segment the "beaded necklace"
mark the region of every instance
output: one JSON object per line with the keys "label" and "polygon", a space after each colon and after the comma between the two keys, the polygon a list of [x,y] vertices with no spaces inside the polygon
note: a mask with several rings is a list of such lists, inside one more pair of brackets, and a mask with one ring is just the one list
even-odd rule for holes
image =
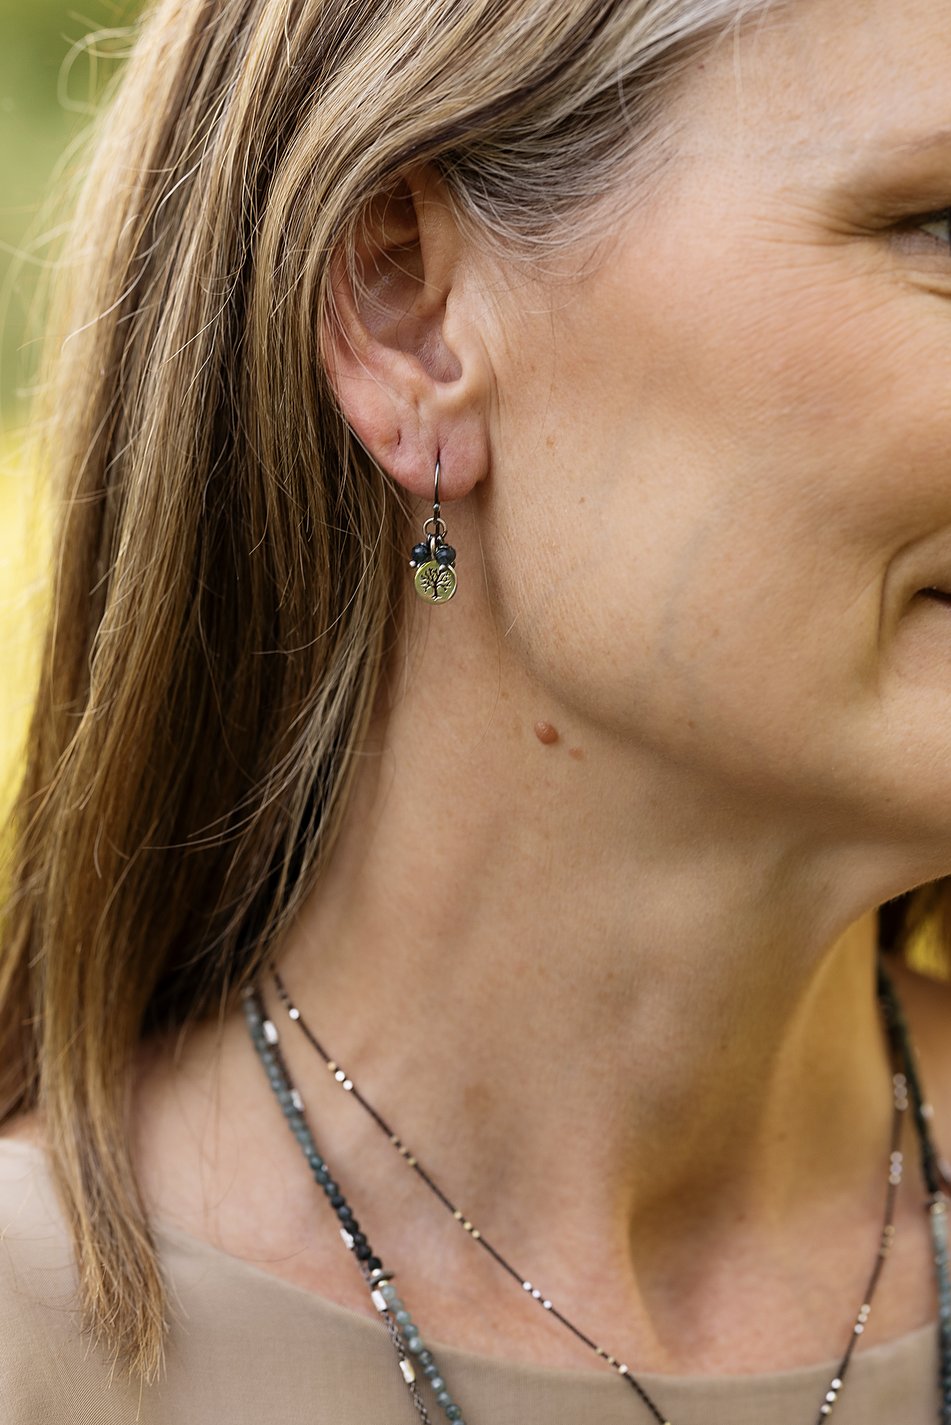
{"label": "beaded necklace", "polygon": [[[939,1409],[936,1417],[941,1425],[951,1425],[951,1272],[949,1264],[947,1177],[932,1140],[929,1124],[934,1112],[923,1096],[914,1051],[901,1006],[880,954],[877,963],[877,992],[885,1023],[892,1061],[893,1114],[884,1220],[871,1275],[841,1360],[818,1408],[816,1425],[822,1425],[831,1415],[843,1389],[855,1345],[865,1329],[880,1274],[893,1245],[895,1198],[903,1176],[902,1127],[910,1096],[927,1196],[924,1209],[929,1213],[939,1308]],[[290,1128],[338,1221],[341,1238],[356,1262],[392,1342],[400,1370],[418,1417],[431,1425],[431,1416],[419,1388],[417,1366],[448,1422],[465,1425],[461,1409],[448,1390],[440,1368],[393,1284],[394,1272],[384,1268],[319,1151],[305,1116],[303,1101],[288,1072],[275,1024],[267,1015],[259,988],[250,985],[242,993],[243,1010],[252,1041]],[[504,1258],[421,1166],[413,1154],[356,1087],[351,1077],[327,1054],[291,1000],[273,962],[269,965],[277,992],[289,1016],[320,1055],[337,1083],[367,1111],[410,1167],[421,1178],[461,1226],[545,1310],[601,1358],[633,1388],[641,1404],[660,1425],[672,1425],[629,1368],[570,1321],[547,1296]]]}

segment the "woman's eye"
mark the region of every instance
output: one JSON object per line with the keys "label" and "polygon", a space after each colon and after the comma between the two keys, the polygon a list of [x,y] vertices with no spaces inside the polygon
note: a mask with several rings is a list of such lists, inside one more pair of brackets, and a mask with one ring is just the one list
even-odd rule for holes
{"label": "woman's eye", "polygon": [[914,214],[890,226],[888,234],[893,250],[908,259],[933,263],[938,260],[944,269],[951,255],[951,206],[931,213]]}
{"label": "woman's eye", "polygon": [[951,252],[951,207],[926,215],[912,225],[916,231],[927,233],[933,237]]}

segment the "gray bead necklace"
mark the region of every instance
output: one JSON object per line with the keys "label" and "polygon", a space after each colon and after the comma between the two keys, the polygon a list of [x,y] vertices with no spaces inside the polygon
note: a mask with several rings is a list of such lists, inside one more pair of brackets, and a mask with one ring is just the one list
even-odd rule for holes
{"label": "gray bead necklace", "polygon": [[[951,1425],[951,1270],[949,1266],[947,1170],[936,1151],[929,1125],[934,1111],[924,1099],[906,1021],[880,954],[878,960],[878,998],[882,1009],[892,1057],[893,1114],[884,1221],[872,1271],[845,1350],[819,1406],[816,1425],[822,1425],[832,1413],[842,1391],[856,1342],[865,1330],[879,1277],[895,1239],[894,1213],[897,1191],[903,1176],[902,1130],[910,1093],[927,1195],[924,1208],[929,1213],[939,1305],[939,1407],[936,1419],[943,1425]],[[338,1220],[341,1238],[355,1259],[392,1342],[400,1369],[419,1419],[431,1425],[431,1417],[420,1392],[417,1370],[426,1380],[448,1422],[465,1425],[460,1407],[450,1394],[437,1362],[393,1285],[394,1272],[383,1268],[319,1151],[305,1116],[303,1101],[288,1072],[275,1024],[267,1015],[260,991],[251,985],[242,992],[242,1005],[251,1038],[290,1128]],[[672,1425],[628,1367],[584,1333],[554,1306],[553,1302],[502,1256],[419,1164],[418,1160],[356,1087],[351,1077],[326,1053],[291,1000],[273,961],[269,966],[277,992],[289,1016],[320,1055],[337,1083],[367,1111],[403,1158],[465,1230],[545,1310],[601,1358],[630,1385],[658,1425]]]}

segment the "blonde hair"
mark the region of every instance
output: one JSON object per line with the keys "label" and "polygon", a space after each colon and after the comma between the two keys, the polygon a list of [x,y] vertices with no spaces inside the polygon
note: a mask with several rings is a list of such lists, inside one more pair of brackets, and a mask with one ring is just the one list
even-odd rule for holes
{"label": "blonde hair", "polygon": [[49,372],[39,420],[45,461],[60,502],[52,609],[18,805],[0,955],[0,1121],[37,1106],[77,1252],[83,1325],[146,1382],[161,1371],[166,1295],[129,1151],[130,1065],[147,1034],[231,1008],[319,874],[333,846],[394,623],[397,581],[403,577],[409,512],[399,491],[351,436],[326,378],[320,342],[332,309],[328,274],[334,254],[351,254],[361,214],[414,163],[438,164],[460,215],[500,248],[533,261],[580,236],[622,170],[647,177],[676,152],[665,130],[664,91],[694,53],[767,0],[333,0],[160,0],[142,24],[121,82],[95,133],[55,299]]}

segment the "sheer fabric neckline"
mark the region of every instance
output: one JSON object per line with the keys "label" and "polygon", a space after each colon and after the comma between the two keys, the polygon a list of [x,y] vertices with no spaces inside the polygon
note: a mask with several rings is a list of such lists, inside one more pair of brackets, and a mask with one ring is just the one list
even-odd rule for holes
{"label": "sheer fabric neckline", "polygon": [[[252,1285],[261,1295],[275,1294],[276,1300],[293,1302],[295,1313],[304,1312],[341,1330],[363,1335],[370,1350],[378,1347],[385,1334],[380,1323],[313,1290],[276,1275],[246,1257],[238,1256],[158,1215],[150,1213],[149,1222],[165,1262],[172,1267],[177,1256],[184,1261],[200,1258]],[[616,1372],[608,1368],[553,1366],[471,1351],[442,1341],[428,1331],[424,1332],[436,1359],[447,1364],[452,1361],[469,1370],[494,1372],[501,1377],[545,1388],[584,1386],[585,1390],[616,1391],[619,1383]],[[773,1371],[736,1374],[663,1373],[640,1370],[630,1362],[632,1372],[649,1390],[667,1387],[704,1390],[718,1396],[765,1387],[793,1392],[814,1384],[820,1388],[836,1373],[842,1351],[820,1362]],[[872,1369],[887,1368],[891,1360],[918,1352],[932,1336],[937,1340],[937,1311],[934,1321],[905,1334],[855,1351],[849,1374],[856,1375]],[[44,1145],[23,1138],[0,1139],[0,1146],[46,1160]]]}
{"label": "sheer fabric neckline", "polygon": [[[293,1296],[300,1308],[335,1320],[342,1327],[365,1334],[368,1340],[379,1338],[383,1327],[374,1319],[271,1272],[248,1258],[240,1257],[159,1217],[152,1217],[151,1224],[156,1237],[164,1240],[166,1246],[184,1252],[198,1252],[266,1289]],[[754,1388],[759,1384],[799,1386],[814,1380],[822,1385],[836,1374],[842,1352],[819,1362],[772,1371],[737,1374],[668,1373],[639,1370],[631,1364],[632,1372],[649,1387],[652,1382],[659,1388],[666,1382],[717,1389]],[[442,1341],[424,1328],[425,1338],[438,1361],[453,1359],[483,1368],[518,1374],[520,1378],[552,1381],[583,1381],[595,1387],[617,1388],[618,1376],[604,1364],[590,1368],[553,1366],[471,1351]],[[863,1360],[885,1362],[893,1354],[915,1349],[937,1332],[937,1321],[864,1349],[855,1350],[850,1371],[854,1372]],[[846,1322],[843,1332],[844,1339],[849,1328]]]}

